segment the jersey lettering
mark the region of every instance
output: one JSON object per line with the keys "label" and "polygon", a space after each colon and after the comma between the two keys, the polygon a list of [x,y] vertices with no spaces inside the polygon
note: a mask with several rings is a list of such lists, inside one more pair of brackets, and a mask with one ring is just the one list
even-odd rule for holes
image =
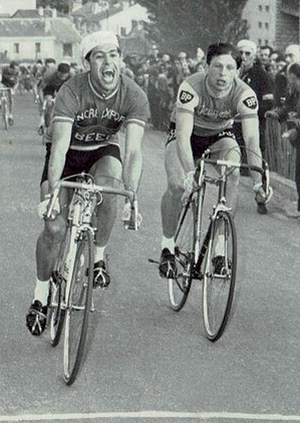
{"label": "jersey lettering", "polygon": [[107,140],[109,137],[106,135],[102,133],[97,133],[95,132],[86,134],[84,133],[76,132],[74,135],[74,139],[85,142],[93,142],[98,141],[96,142]]}
{"label": "jersey lettering", "polygon": [[109,109],[106,108],[102,113],[102,118],[106,118],[119,122],[121,122],[125,120],[125,117],[121,115],[117,112],[115,110]]}
{"label": "jersey lettering", "polygon": [[257,101],[255,97],[253,96],[247,98],[242,102],[246,105],[245,106],[251,109],[255,109],[257,106]]}
{"label": "jersey lettering", "polygon": [[181,103],[185,104],[191,101],[194,97],[194,95],[189,92],[185,91],[182,90],[180,93],[179,99]]}

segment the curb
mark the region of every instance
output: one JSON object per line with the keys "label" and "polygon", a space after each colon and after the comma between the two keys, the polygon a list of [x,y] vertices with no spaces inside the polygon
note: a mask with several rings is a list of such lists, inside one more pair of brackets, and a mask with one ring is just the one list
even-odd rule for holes
{"label": "curb", "polygon": [[296,188],[295,183],[294,181],[286,178],[276,173],[271,171],[270,174],[270,184],[273,188],[275,190],[279,191],[280,194],[291,201],[297,201],[298,197]]}

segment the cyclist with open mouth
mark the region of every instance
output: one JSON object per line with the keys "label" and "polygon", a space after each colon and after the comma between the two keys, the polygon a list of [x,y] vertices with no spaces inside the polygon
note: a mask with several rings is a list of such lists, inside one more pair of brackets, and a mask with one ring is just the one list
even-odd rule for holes
{"label": "cyclist with open mouth", "polygon": [[[111,31],[98,31],[83,38],[81,45],[82,58],[86,71],[70,79],[60,88],[55,101],[53,118],[46,134],[46,141],[49,141],[41,183],[43,194],[46,190],[51,194],[61,178],[84,172],[92,174],[97,184],[115,186],[123,181],[126,189],[137,191],[142,171],[142,142],[145,125],[149,116],[148,100],[143,90],[132,80],[121,73],[122,58],[117,37]],[[45,218],[44,230],[38,239],[36,251],[37,265],[37,278],[33,301],[29,309],[26,320],[27,326],[33,335],[40,335],[45,329],[50,278],[65,230],[68,201],[62,193],[59,203],[59,209],[56,216],[50,220]],[[116,198],[112,196],[105,196],[97,211],[97,227],[94,266],[94,286],[106,287],[111,282],[105,258],[105,251],[116,216]],[[124,156],[121,157],[120,142],[118,132],[125,123]],[[124,208],[124,215],[128,215],[128,202]]]}

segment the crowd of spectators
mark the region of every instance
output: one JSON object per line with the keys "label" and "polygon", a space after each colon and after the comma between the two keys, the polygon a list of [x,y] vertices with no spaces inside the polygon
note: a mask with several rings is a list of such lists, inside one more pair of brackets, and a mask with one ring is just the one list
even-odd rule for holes
{"label": "crowd of spectators", "polygon": [[198,71],[204,71],[205,67],[205,53],[199,48],[194,57],[190,57],[184,52],[180,52],[176,55],[172,55],[167,53],[160,53],[155,47],[151,55],[138,60],[136,56],[128,57],[124,59],[124,67],[123,71],[133,79],[146,93],[149,100],[151,115],[151,122],[154,129],[166,131],[169,125],[170,115],[173,108],[179,86],[184,79],[189,75]]}

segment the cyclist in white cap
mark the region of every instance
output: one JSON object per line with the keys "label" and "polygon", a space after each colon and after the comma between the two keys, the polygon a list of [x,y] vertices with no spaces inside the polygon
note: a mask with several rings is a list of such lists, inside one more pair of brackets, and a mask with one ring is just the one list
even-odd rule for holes
{"label": "cyclist in white cap", "polygon": [[[149,115],[148,101],[145,93],[135,82],[121,73],[122,58],[117,37],[111,31],[99,31],[85,37],[81,44],[81,53],[86,72],[75,76],[66,82],[60,89],[56,98],[52,122],[47,132],[46,136],[51,143],[46,155],[45,164],[41,182],[43,193],[46,186],[50,195],[61,178],[86,171],[93,175],[97,184],[113,184],[122,179],[126,188],[137,192],[142,170],[142,152],[141,147],[145,124]],[[39,335],[45,330],[47,309],[47,301],[51,274],[65,230],[65,221],[64,212],[68,203],[61,195],[60,202],[60,212],[51,220],[44,218],[44,230],[38,239],[36,252],[37,262],[37,278],[33,301],[26,317],[27,326],[33,335]],[[105,260],[105,251],[116,216],[116,198],[107,195],[97,213],[100,223],[96,235],[94,275],[94,286],[108,286],[110,279]],[[118,131],[126,123],[124,158],[122,160],[119,146]],[[126,203],[124,212],[129,207]]]}

